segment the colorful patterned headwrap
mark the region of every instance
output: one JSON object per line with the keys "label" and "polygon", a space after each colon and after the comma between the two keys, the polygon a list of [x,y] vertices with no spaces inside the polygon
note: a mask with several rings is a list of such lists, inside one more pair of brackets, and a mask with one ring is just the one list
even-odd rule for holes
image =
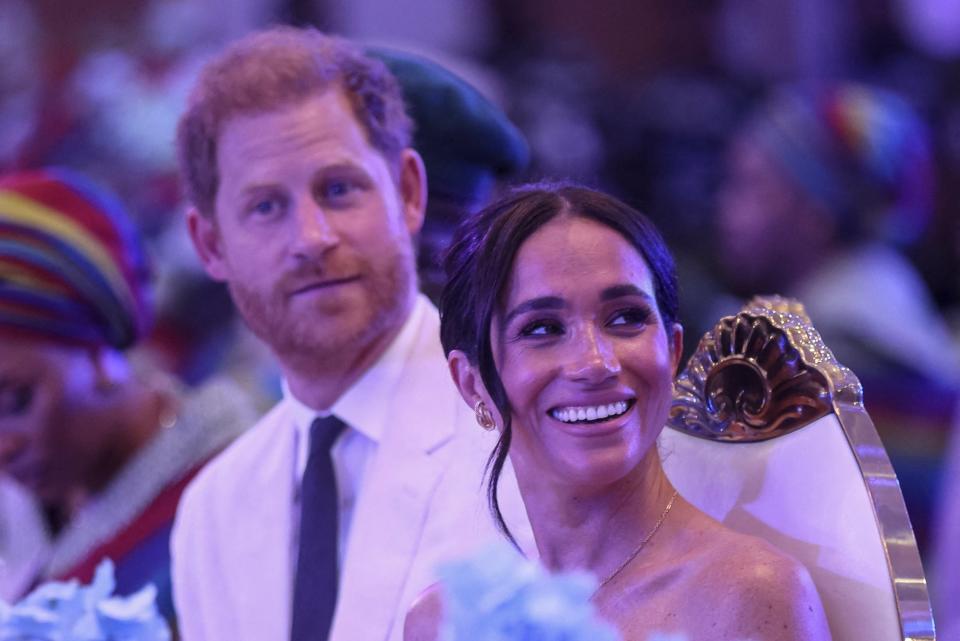
{"label": "colorful patterned headwrap", "polygon": [[128,348],[146,333],[152,316],[152,296],[148,263],[134,225],[116,198],[77,173],[60,168],[0,176],[0,333],[44,338],[68,344],[111,346],[118,349]]}
{"label": "colorful patterned headwrap", "polygon": [[871,233],[901,244],[908,244],[918,239],[932,216],[934,193],[934,172],[929,132],[914,110],[902,99],[890,92],[854,84],[842,84],[812,89],[793,87],[781,89],[764,105],[750,124],[748,131],[783,167],[795,182],[836,216],[841,227],[856,235]]}

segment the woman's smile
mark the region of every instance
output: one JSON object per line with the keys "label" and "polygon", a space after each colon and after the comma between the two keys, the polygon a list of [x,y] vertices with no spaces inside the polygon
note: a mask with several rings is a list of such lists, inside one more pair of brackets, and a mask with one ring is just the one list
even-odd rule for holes
{"label": "woman's smile", "polygon": [[669,406],[678,330],[664,323],[656,303],[651,271],[637,250],[616,231],[585,218],[557,218],[541,228],[526,241],[518,253],[494,340],[502,380],[509,395],[515,426],[512,449],[525,458],[533,457],[561,481],[594,484],[612,482],[635,468],[655,441]]}
{"label": "woman's smile", "polygon": [[551,409],[548,413],[554,418],[562,422],[571,424],[582,423],[595,424],[614,420],[625,414],[633,405],[636,399],[626,399],[603,404],[579,405],[568,405]]}
{"label": "woman's smile", "polygon": [[557,428],[570,435],[581,438],[596,438],[614,435],[626,428],[635,417],[636,413],[632,411],[636,405],[636,398],[632,398],[603,404],[569,405],[552,409],[548,413],[551,418],[559,424]]}

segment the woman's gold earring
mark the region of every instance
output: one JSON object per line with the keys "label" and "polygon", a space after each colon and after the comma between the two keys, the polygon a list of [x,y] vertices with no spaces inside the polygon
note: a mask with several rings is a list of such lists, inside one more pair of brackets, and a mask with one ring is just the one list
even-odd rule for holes
{"label": "woman's gold earring", "polygon": [[496,427],[496,423],[491,412],[486,405],[483,400],[478,400],[475,406],[475,415],[476,421],[481,428],[488,431],[492,430]]}

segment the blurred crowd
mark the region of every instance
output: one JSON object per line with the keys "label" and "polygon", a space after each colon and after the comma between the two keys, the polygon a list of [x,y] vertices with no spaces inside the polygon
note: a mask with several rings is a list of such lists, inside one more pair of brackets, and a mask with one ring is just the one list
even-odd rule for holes
{"label": "blurred crowd", "polygon": [[[939,568],[960,565],[960,554],[937,542],[960,537],[960,434],[957,429],[960,392],[960,51],[960,8],[945,0],[711,0],[697,2],[434,0],[417,2],[258,0],[236,3],[219,0],[104,0],[67,6],[52,0],[0,0],[0,168],[4,173],[53,166],[70,168],[117,195],[140,229],[153,271],[155,317],[148,333],[104,342],[111,348],[90,364],[107,392],[136,379],[132,398],[165,422],[181,412],[165,407],[165,391],[219,407],[228,386],[239,417],[264,410],[280,395],[280,380],[264,348],[239,323],[225,288],[204,276],[186,236],[173,144],[175,125],[197,71],[213,50],[251,29],[277,22],[310,23],[367,42],[402,81],[430,177],[429,211],[420,239],[420,287],[432,297],[443,284],[438,260],[461,214],[480,206],[508,181],[545,176],[578,179],[609,190],[652,217],[678,256],[686,350],[692,351],[703,332],[753,294],[776,293],[799,297],[834,353],[864,382],[866,401],[898,473],[928,573],[936,582]],[[63,540],[51,577],[80,561],[70,547],[83,498],[60,492],[40,516]],[[176,465],[190,469],[224,443],[218,436]],[[207,424],[247,424],[211,411],[202,412]],[[419,55],[439,61],[447,68],[423,73]],[[101,478],[85,491],[111,486]],[[15,398],[0,386],[0,401]]]}

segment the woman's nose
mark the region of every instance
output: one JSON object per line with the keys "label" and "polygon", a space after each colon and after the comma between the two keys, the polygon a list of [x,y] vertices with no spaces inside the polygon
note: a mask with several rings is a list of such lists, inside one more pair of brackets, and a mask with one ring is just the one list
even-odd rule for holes
{"label": "woman's nose", "polygon": [[590,327],[581,333],[571,346],[570,360],[568,366],[568,374],[571,379],[595,384],[604,382],[609,379],[614,378],[620,373],[621,367],[614,347],[611,341],[596,328]]}

